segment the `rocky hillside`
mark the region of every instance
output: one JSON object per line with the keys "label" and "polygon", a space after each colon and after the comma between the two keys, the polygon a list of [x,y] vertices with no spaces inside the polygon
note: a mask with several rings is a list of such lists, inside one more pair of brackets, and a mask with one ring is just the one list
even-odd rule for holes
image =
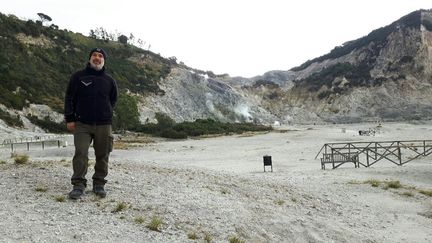
{"label": "rocky hillside", "polygon": [[329,54],[316,58],[288,71],[272,71],[254,79],[252,84],[243,83],[238,80],[231,81],[232,84],[240,87],[248,97],[258,98],[261,106],[284,121],[303,122],[351,122],[377,120],[407,120],[432,119],[432,11],[420,10],[409,14],[389,25],[373,31],[366,36],[356,40],[347,42],[333,49]]}
{"label": "rocky hillside", "polygon": [[154,122],[155,112],[164,112],[177,121],[192,121],[198,118],[214,118],[226,122],[245,121],[270,124],[281,122],[286,123],[357,122],[376,120],[419,120],[432,118],[432,10],[420,10],[409,14],[389,25],[373,31],[367,35],[334,48],[331,52],[287,71],[272,71],[250,79],[225,75],[216,75],[209,71],[196,70],[146,50],[115,41],[91,38],[65,30],[60,30],[55,25],[45,26],[38,22],[20,20],[13,16],[0,15],[0,93],[0,118],[10,124],[19,125],[16,115],[27,124],[24,116],[32,115],[58,122],[61,118],[64,92],[70,73],[83,67],[87,59],[87,52],[94,46],[105,48],[109,54],[107,65],[109,71],[119,84],[120,91],[134,94],[139,100],[141,122]]}

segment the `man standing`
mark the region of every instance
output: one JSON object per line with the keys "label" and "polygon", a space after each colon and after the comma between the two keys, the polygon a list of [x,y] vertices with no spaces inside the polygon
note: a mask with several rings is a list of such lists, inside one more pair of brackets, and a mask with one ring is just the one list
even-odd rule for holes
{"label": "man standing", "polygon": [[116,81],[111,77],[105,73],[105,61],[107,57],[106,52],[100,48],[95,48],[91,50],[86,68],[73,74],[70,79],[65,96],[65,118],[67,125],[67,129],[74,134],[75,153],[73,159],[73,174],[71,180],[74,189],[69,193],[69,199],[78,199],[82,196],[87,185],[86,177],[88,165],[88,151],[92,140],[95,153],[96,161],[94,168],[93,183],[93,192],[98,196],[103,198],[107,195],[104,186],[107,181],[105,178],[108,173],[108,165],[109,155],[112,150],[113,145],[112,126],[113,109],[116,103],[118,94]]}

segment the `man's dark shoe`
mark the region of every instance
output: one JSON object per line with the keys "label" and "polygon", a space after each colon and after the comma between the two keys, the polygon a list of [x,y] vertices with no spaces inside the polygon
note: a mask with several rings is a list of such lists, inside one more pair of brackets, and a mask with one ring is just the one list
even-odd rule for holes
{"label": "man's dark shoe", "polygon": [[84,190],[82,189],[74,188],[69,194],[69,198],[74,200],[79,199],[80,199],[83,194],[84,194]]}
{"label": "man's dark shoe", "polygon": [[93,186],[93,192],[98,196],[101,198],[105,198],[106,196],[106,191],[104,190],[104,186],[100,185],[95,185],[97,186]]}

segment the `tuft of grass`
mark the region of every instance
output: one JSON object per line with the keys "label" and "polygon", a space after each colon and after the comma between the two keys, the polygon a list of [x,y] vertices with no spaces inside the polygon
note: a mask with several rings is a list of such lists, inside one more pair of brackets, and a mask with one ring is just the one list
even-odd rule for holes
{"label": "tuft of grass", "polygon": [[54,197],[57,202],[65,202],[66,201],[66,197],[63,195],[59,195]]}
{"label": "tuft of grass", "polygon": [[40,192],[47,192],[48,189],[45,187],[39,186],[35,188],[35,191]]}
{"label": "tuft of grass", "polygon": [[198,239],[198,235],[194,232],[189,232],[187,235],[188,239],[190,239],[194,240]]}
{"label": "tuft of grass", "polygon": [[400,182],[401,181],[390,181],[386,182],[386,188],[389,188],[398,189],[403,187]]}
{"label": "tuft of grass", "polygon": [[22,155],[15,154],[14,153],[13,158],[16,164],[23,165],[21,164],[26,164],[28,162],[29,158],[29,156],[24,154]]}
{"label": "tuft of grass", "polygon": [[350,184],[361,184],[361,182],[356,180],[351,180],[347,183]]}
{"label": "tuft of grass", "polygon": [[375,179],[371,179],[366,181],[363,183],[369,184],[373,187],[379,187],[381,185],[381,181]]}
{"label": "tuft of grass", "polygon": [[228,189],[224,188],[222,188],[221,191],[222,194],[225,195],[230,193]]}
{"label": "tuft of grass", "polygon": [[293,197],[292,196],[291,201],[295,203],[298,202],[298,199]]}
{"label": "tuft of grass", "polygon": [[283,200],[276,200],[275,203],[280,206],[281,206],[286,202]]}
{"label": "tuft of grass", "polygon": [[246,242],[242,240],[235,236],[233,236],[229,238],[229,242],[232,243],[244,243]]}
{"label": "tuft of grass", "polygon": [[210,243],[213,239],[212,235],[210,233],[206,232],[204,234],[204,241],[208,243]]}
{"label": "tuft of grass", "polygon": [[154,216],[146,227],[151,230],[161,232],[161,227],[163,223],[162,219],[158,218],[160,217]]}
{"label": "tuft of grass", "polygon": [[432,190],[419,190],[419,193],[423,194],[427,196],[432,197]]}
{"label": "tuft of grass", "polygon": [[0,164],[6,164],[7,162],[3,160],[0,160]]}
{"label": "tuft of grass", "polygon": [[115,213],[120,212],[127,208],[127,203],[125,202],[119,202],[116,206],[112,212]]}
{"label": "tuft of grass", "polygon": [[139,216],[135,218],[134,221],[139,224],[143,224],[145,220],[144,221],[144,217],[140,216]]}
{"label": "tuft of grass", "polygon": [[411,192],[407,191],[400,194],[403,196],[409,197],[413,197],[415,195]]}

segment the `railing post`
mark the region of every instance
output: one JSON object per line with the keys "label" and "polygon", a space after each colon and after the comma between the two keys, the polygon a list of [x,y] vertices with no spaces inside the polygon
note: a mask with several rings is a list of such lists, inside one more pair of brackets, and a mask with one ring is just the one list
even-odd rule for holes
{"label": "railing post", "polygon": [[398,149],[398,153],[399,165],[402,165],[401,152],[400,146],[400,142],[398,140],[397,145]]}
{"label": "railing post", "polygon": [[369,167],[369,157],[368,153],[369,149],[367,149],[366,152],[367,163],[367,167]]}
{"label": "railing post", "polygon": [[350,158],[351,154],[350,150],[351,144],[352,143],[349,143],[348,146],[348,155]]}
{"label": "railing post", "polygon": [[334,150],[335,149],[331,148],[331,155],[332,165],[332,169],[336,168],[335,167],[334,156],[334,152],[333,154]]}
{"label": "railing post", "polygon": [[375,161],[377,158],[377,142],[375,142]]}

